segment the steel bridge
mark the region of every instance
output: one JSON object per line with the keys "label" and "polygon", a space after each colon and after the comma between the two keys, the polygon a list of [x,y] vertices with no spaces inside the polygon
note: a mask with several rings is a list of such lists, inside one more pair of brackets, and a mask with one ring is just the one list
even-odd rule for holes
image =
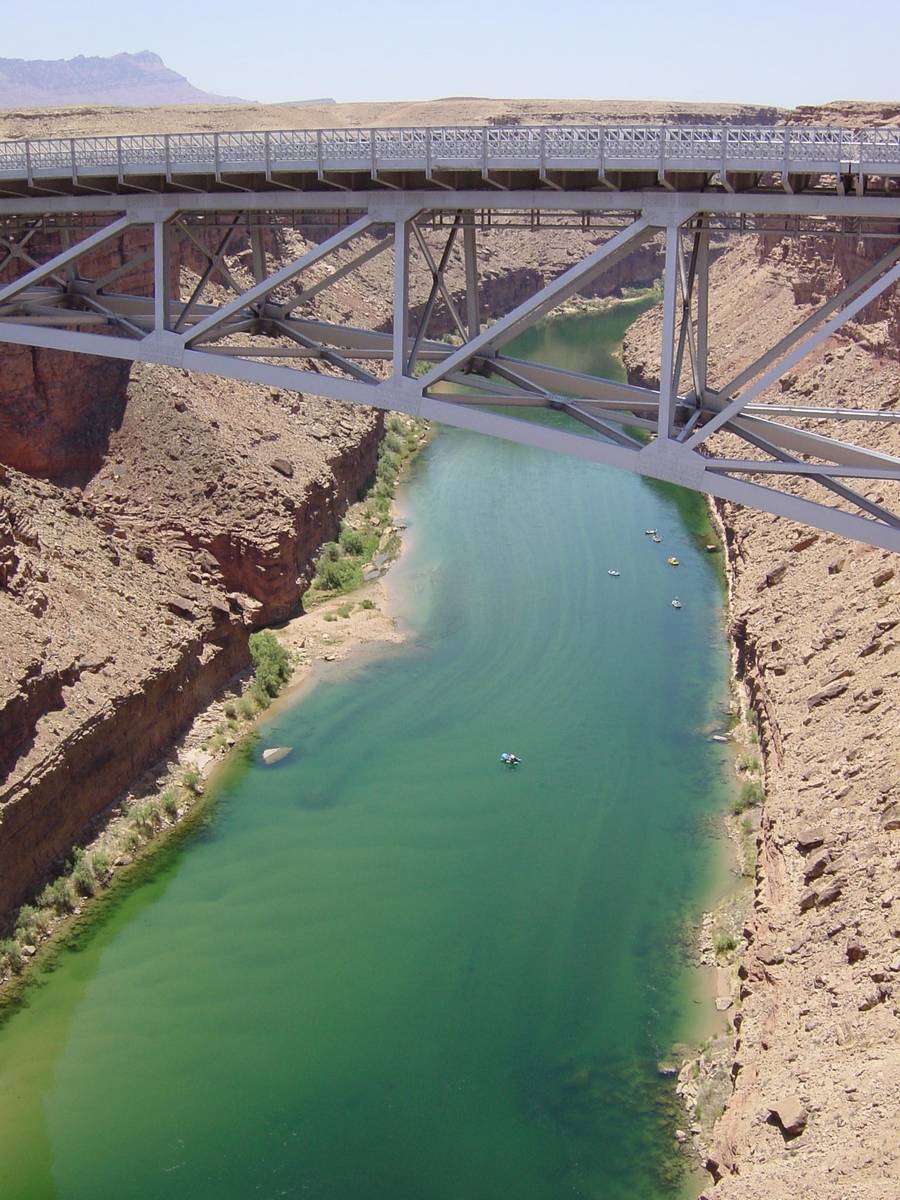
{"label": "steel bridge", "polygon": [[[680,485],[900,552],[900,458],[878,447],[900,414],[889,408],[848,408],[837,396],[809,406],[772,398],[771,386],[900,279],[900,130],[730,126],[357,129],[123,136],[0,142],[0,280],[0,341],[167,365],[394,410],[571,454]],[[865,247],[866,269],[732,378],[713,386],[708,381],[709,261],[729,234],[846,236]],[[519,359],[507,349],[512,339],[653,238],[665,248],[658,386],[639,386]],[[483,322],[479,254],[483,239],[499,228],[578,229],[591,234],[595,247],[551,282],[488,326]],[[318,319],[309,307],[323,292],[382,253],[392,256],[393,318],[391,330],[355,328]],[[330,234],[290,261],[275,264],[266,248],[267,230],[318,223]],[[582,434],[516,419],[507,410],[535,406],[563,411],[586,428]],[[178,247],[188,243],[206,266],[187,295],[179,282]],[[151,281],[128,292],[115,287],[143,268]],[[230,258],[239,241],[249,246],[247,274]],[[115,266],[88,271],[112,246],[120,256]],[[450,341],[433,336],[437,312],[453,332]],[[857,438],[834,436],[838,422]]]}

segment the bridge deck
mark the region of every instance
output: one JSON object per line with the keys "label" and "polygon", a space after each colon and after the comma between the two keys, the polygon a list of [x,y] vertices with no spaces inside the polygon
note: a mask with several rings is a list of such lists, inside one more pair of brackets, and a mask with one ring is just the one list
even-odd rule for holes
{"label": "bridge deck", "polygon": [[303,191],[337,187],[353,191],[395,186],[407,189],[477,188],[487,179],[513,191],[542,186],[570,191],[601,185],[623,190],[827,192],[900,195],[900,129],[893,126],[863,130],[790,126],[593,126],[489,128],[461,127],[260,131],[9,140],[0,142],[0,191],[6,195],[81,194],[86,190],[130,194],[137,188],[159,191],[289,188]]}

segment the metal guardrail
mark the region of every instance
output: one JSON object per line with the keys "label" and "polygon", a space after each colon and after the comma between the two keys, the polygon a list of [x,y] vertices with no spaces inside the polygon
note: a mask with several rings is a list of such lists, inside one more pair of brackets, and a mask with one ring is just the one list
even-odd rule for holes
{"label": "metal guardrail", "polygon": [[702,171],[744,173],[821,173],[900,176],[900,128],[853,129],[757,126],[570,126],[487,128],[453,127],[222,132],[16,140],[0,141],[0,178],[25,180],[87,176],[122,177],[139,175],[224,174],[279,171],[419,170],[592,169],[611,171]]}

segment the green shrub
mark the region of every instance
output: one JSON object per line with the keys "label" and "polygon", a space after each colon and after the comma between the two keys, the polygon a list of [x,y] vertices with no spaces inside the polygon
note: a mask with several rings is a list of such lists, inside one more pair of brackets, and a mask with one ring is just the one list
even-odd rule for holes
{"label": "green shrub", "polygon": [[162,810],[169,818],[175,818],[178,814],[177,796],[173,790],[169,789],[162,794],[161,801]]}
{"label": "green shrub", "polygon": [[[148,839],[154,836],[161,823],[159,807],[154,801],[146,801],[135,808],[132,822],[135,830],[142,837]],[[191,773],[186,771],[186,775]]]}
{"label": "green shrub", "polygon": [[385,436],[383,444],[388,450],[396,454],[402,455],[406,452],[407,446],[407,439],[400,431],[389,430]]}
{"label": "green shrub", "polygon": [[748,754],[744,754],[739,757],[738,766],[742,772],[751,772],[758,773],[760,769],[760,761],[756,755]]}
{"label": "green shrub", "polygon": [[354,606],[352,602],[345,602],[337,607],[337,613],[341,618],[348,619],[350,616]]}
{"label": "green shrub", "polygon": [[15,937],[21,943],[30,943],[36,941],[38,936],[46,931],[48,924],[48,918],[45,912],[31,905],[23,905],[19,912],[16,924]]}
{"label": "green shrub", "polygon": [[71,882],[68,877],[61,876],[44,887],[37,897],[38,905],[46,909],[50,909],[59,914],[70,911],[73,906],[73,902]]}
{"label": "green shrub", "polygon": [[742,786],[739,796],[733,801],[732,810],[735,815],[740,815],[750,808],[758,806],[762,803],[764,796],[762,785],[758,780],[748,780]]}
{"label": "green shrub", "polygon": [[337,616],[335,612],[328,612],[322,615],[324,620],[328,622],[332,622],[336,620]]}
{"label": "green shrub", "polygon": [[370,598],[364,598],[360,603],[360,607],[365,610],[370,610],[375,609],[376,605]]}
{"label": "green shrub", "polygon": [[14,973],[19,973],[23,965],[23,958],[20,945],[15,939],[5,939],[0,942],[0,967],[11,970]]}
{"label": "green shrub", "polygon": [[134,854],[141,845],[141,839],[136,830],[130,829],[126,834],[124,840],[124,846],[127,852]]}
{"label": "green shrub", "polygon": [[387,418],[386,423],[386,430],[390,433],[401,433],[405,434],[407,427],[406,419],[401,414],[392,413]]}
{"label": "green shrub", "polygon": [[323,565],[319,577],[321,587],[326,590],[340,592],[346,592],[358,586],[362,581],[362,573],[360,564],[356,561],[349,559],[343,559],[338,561],[326,560]]}
{"label": "green shrub", "polygon": [[104,850],[96,850],[91,856],[94,873],[97,878],[104,881],[110,874],[110,857]]}
{"label": "green shrub", "polygon": [[255,708],[251,698],[247,696],[242,696],[238,703],[238,711],[243,719],[248,720],[254,716]]}
{"label": "green shrub", "polygon": [[198,795],[201,783],[201,777],[199,771],[193,768],[189,768],[182,773],[181,780],[181,785],[188,791]]}
{"label": "green shrub", "polygon": [[229,720],[233,720],[237,714],[237,708],[234,701],[227,701],[224,707],[224,711],[225,715]]}
{"label": "green shrub", "polygon": [[89,897],[94,895],[97,889],[97,883],[90,858],[83,855],[73,868],[71,879],[76,893],[82,897]]}
{"label": "green shrub", "polygon": [[731,952],[735,950],[737,943],[735,937],[730,933],[720,930],[716,930],[713,935],[713,943],[714,949],[717,955],[723,955]]}
{"label": "green shrub", "polygon": [[337,542],[328,542],[322,548],[321,555],[322,561],[338,561],[342,555],[341,545]]}
{"label": "green shrub", "polygon": [[260,710],[264,710],[270,705],[272,697],[264,686],[260,682],[259,680],[255,680],[251,686],[251,694],[255,703]]}
{"label": "green shrub", "polygon": [[342,530],[340,537],[340,543],[346,555],[359,556],[365,552],[365,538],[361,531],[347,527]]}
{"label": "green shrub", "polygon": [[[250,653],[255,667],[255,678],[253,688],[254,695],[258,700],[260,695],[264,694],[268,700],[277,695],[289,678],[291,671],[289,654],[285,648],[269,630],[263,630],[250,635],[249,642]],[[334,562],[334,566],[343,565]]]}

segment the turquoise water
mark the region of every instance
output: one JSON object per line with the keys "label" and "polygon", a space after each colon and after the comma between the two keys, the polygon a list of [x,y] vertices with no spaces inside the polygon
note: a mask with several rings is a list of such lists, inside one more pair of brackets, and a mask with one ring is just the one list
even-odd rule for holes
{"label": "turquoise water", "polygon": [[[703,505],[683,494],[589,464],[459,432],[441,431],[416,465],[403,497],[412,537],[392,583],[412,638],[401,651],[326,674],[314,693],[272,718],[251,758],[230,772],[207,824],[158,860],[148,881],[108,904],[100,920],[0,1029],[0,1195],[6,1200],[311,1198],[315,1200],[659,1200],[679,1195],[671,1085],[658,1076],[656,1062],[689,1024],[694,989],[679,937],[710,885],[715,855],[706,820],[725,800],[724,750],[706,739],[725,693],[727,666],[715,563],[704,551]],[[609,363],[629,312],[545,326],[517,349],[580,366]],[[278,767],[261,766],[259,752],[278,743],[296,748]],[[516,772],[500,768],[502,750],[515,750],[525,761]],[[661,529],[663,546],[643,536],[648,525]]]}

